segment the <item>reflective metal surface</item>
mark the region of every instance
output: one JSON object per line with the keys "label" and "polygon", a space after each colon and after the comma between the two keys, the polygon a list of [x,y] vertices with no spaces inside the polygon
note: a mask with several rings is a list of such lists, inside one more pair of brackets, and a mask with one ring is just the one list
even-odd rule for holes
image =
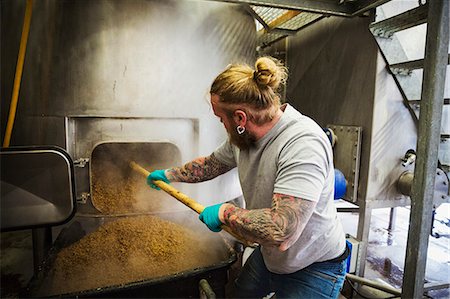
{"label": "reflective metal surface", "polygon": [[[100,0],[96,1],[44,0],[34,3],[33,15],[24,69],[17,116],[11,140],[11,145],[54,144],[66,148],[75,160],[88,157],[94,146],[100,142],[122,141],[137,142],[172,142],[180,148],[182,163],[203,155],[209,155],[226,137],[225,131],[212,112],[208,99],[209,86],[216,75],[232,62],[254,63],[256,42],[255,22],[251,15],[239,5],[205,1],[130,1]],[[16,54],[16,36],[20,36],[22,17],[24,10],[24,1],[2,1],[2,44],[12,45],[2,49],[2,64],[1,99],[10,99]],[[240,188],[222,188],[231,184],[236,186],[237,176],[233,173],[217,180],[205,183],[201,187],[202,196],[207,201],[222,201],[240,196]],[[9,101],[1,101],[2,118],[8,109]]]}
{"label": "reflective metal surface", "polygon": [[15,149],[11,148],[0,152],[1,168],[1,230],[12,230],[61,224],[70,219],[75,211],[75,206],[73,172],[73,165],[69,155],[60,148]]}

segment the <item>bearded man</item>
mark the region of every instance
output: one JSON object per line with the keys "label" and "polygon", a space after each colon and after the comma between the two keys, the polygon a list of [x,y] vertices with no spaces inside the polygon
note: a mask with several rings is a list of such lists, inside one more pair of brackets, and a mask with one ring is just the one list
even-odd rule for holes
{"label": "bearded man", "polygon": [[272,292],[279,298],[337,298],[344,281],[348,250],[343,229],[334,206],[334,173],[332,147],[321,127],[310,118],[302,114],[288,104],[281,105],[277,90],[287,80],[287,69],[273,57],[260,57],[255,64],[255,69],[243,64],[229,65],[213,82],[210,92],[213,111],[223,124],[230,137],[209,156],[198,158],[180,167],[154,171],[147,178],[148,185],[155,187],[153,181],[196,183],[212,179],[237,167],[246,207],[241,208],[227,202],[206,207],[199,217],[212,231],[218,232],[224,223],[237,235],[250,242],[255,242],[259,245],[247,260],[235,282],[236,292],[235,297],[246,298],[261,298]]}

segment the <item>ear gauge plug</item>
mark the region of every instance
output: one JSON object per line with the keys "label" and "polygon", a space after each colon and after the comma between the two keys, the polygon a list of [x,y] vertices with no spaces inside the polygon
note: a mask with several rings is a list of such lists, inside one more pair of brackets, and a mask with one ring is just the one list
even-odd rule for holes
{"label": "ear gauge plug", "polygon": [[239,125],[239,126],[236,127],[237,132],[240,136],[241,135],[245,132],[245,127],[243,127]]}

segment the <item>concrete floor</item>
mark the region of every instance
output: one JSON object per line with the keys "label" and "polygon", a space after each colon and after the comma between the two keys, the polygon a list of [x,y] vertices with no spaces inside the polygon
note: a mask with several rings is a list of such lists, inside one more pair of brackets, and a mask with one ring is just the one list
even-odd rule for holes
{"label": "concrete floor", "polygon": [[[396,224],[392,231],[388,230],[390,210],[389,208],[373,210],[370,228],[366,267],[365,270],[365,278],[386,283],[397,288],[401,288],[402,282],[410,212],[409,208],[404,207],[396,208]],[[450,228],[447,223],[450,217],[450,204],[443,204],[438,208],[436,218],[434,232],[439,233],[440,238],[430,236],[429,241],[426,270],[425,278],[427,282],[435,282],[450,283]],[[346,232],[356,237],[358,219],[358,213],[339,213]],[[430,298],[450,298],[450,288],[432,291],[427,294]]]}
{"label": "concrete floor", "polygon": [[[378,209],[373,211],[369,238],[368,253],[365,274],[365,278],[382,281],[398,288],[401,288],[409,217],[409,208],[396,208],[397,212],[395,229],[389,232],[388,228],[390,209]],[[32,240],[30,231],[1,233],[1,250],[0,254],[1,262],[1,298],[11,298],[18,297],[20,290],[24,288],[31,277],[33,272],[32,255]],[[435,223],[435,232],[442,234],[440,238],[430,236],[426,273],[426,280],[430,282],[450,282],[450,241],[449,237],[450,227],[444,222],[450,218],[450,205],[445,204],[439,208]],[[346,233],[356,237],[358,218],[358,213],[339,213]],[[450,289],[435,290],[428,293],[428,298],[450,298]],[[239,269],[238,264],[233,267],[230,279],[234,276]],[[352,298],[358,298],[358,294],[354,293]]]}

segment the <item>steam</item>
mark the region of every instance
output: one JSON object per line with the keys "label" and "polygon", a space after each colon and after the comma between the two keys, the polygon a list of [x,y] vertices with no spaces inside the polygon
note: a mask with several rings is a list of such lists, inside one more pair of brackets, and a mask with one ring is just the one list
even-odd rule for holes
{"label": "steam", "polygon": [[[93,184],[97,184],[97,180],[101,180],[103,176],[107,176],[108,180],[103,187],[118,190],[115,196],[109,196],[105,205],[111,207],[116,206],[114,201],[129,201],[131,205],[129,210],[110,211],[109,216],[128,214],[150,214],[179,224],[192,229],[204,237],[205,243],[212,250],[223,251],[224,244],[217,241],[217,234],[210,231],[198,218],[198,214],[191,210],[183,204],[163,191],[153,189],[146,184],[146,178],[141,174],[131,169],[129,165],[131,159],[149,171],[157,169],[165,169],[180,164],[179,151],[173,144],[167,143],[105,143],[95,147],[91,161]],[[97,201],[98,194],[94,193],[92,198],[94,206],[101,206]],[[130,190],[130,194],[122,194],[121,188]],[[173,183],[175,188],[180,189],[183,183]],[[128,184],[132,184],[132,188],[128,188]]]}

